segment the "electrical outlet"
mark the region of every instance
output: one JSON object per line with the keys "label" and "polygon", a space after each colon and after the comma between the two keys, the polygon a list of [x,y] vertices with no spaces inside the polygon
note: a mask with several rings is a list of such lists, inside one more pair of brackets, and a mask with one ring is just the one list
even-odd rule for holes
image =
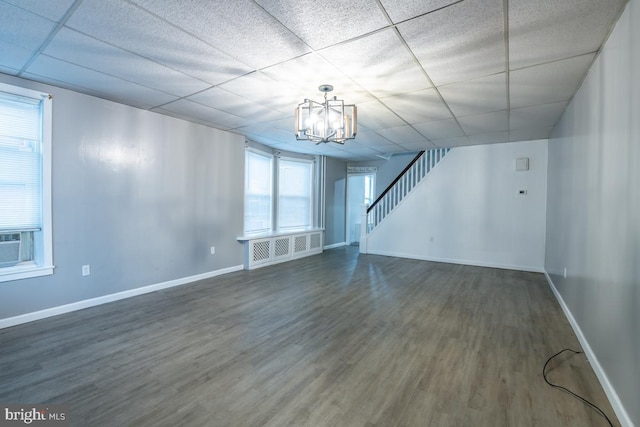
{"label": "electrical outlet", "polygon": [[82,268],[82,276],[87,276],[91,274],[90,267],[90,265],[83,265]]}
{"label": "electrical outlet", "polygon": [[210,252],[212,255],[215,254],[215,246],[211,246],[210,251]]}

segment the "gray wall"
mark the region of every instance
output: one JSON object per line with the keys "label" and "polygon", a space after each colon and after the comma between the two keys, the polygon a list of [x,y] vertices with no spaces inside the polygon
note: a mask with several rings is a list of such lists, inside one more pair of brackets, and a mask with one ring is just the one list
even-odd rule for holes
{"label": "gray wall", "polygon": [[[244,137],[66,90],[38,84],[0,74],[0,81],[53,93],[53,250],[55,273],[51,276],[0,283],[0,319],[186,277],[242,265],[242,251],[236,237],[242,235],[243,221]],[[80,267],[85,264],[91,264],[91,276],[82,277]],[[210,246],[216,246],[216,255],[210,255]]]}
{"label": "gray wall", "polygon": [[555,130],[549,143],[546,252],[545,268],[566,305],[620,399],[633,423],[640,425],[640,292],[640,88],[638,81],[640,69],[640,0],[631,0],[597,60]]}
{"label": "gray wall", "polygon": [[346,180],[347,176],[346,169],[346,162],[337,159],[326,157],[325,187],[325,224],[324,245],[327,246],[345,242],[346,194]]}

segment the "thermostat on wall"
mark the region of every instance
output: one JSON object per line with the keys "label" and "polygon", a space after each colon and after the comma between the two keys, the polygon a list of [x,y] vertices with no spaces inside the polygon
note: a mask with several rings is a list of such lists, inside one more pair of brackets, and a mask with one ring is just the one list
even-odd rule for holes
{"label": "thermostat on wall", "polygon": [[528,171],[529,169],[529,158],[523,157],[525,158],[519,158],[515,159],[515,170],[518,171]]}

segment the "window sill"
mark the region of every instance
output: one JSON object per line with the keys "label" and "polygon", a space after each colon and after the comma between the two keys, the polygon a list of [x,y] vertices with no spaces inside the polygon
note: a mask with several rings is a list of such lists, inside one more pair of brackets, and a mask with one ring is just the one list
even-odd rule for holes
{"label": "window sill", "polygon": [[0,268],[0,282],[4,282],[22,279],[31,278],[49,275],[52,275],[55,267],[53,266],[39,266],[32,264],[24,264],[11,267]]}
{"label": "window sill", "polygon": [[275,237],[292,235],[297,234],[307,233],[311,232],[324,231],[324,228],[302,228],[298,229],[291,229],[287,230],[275,231],[252,233],[248,233],[242,236],[237,237],[237,241],[246,241],[258,239]]}

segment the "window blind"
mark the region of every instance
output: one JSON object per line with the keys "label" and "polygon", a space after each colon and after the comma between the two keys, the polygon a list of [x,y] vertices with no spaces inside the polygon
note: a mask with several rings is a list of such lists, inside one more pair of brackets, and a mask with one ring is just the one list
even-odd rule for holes
{"label": "window blind", "polygon": [[304,161],[288,160],[280,159],[279,164],[278,187],[278,226],[280,229],[295,228],[307,228],[311,226],[312,220],[312,198],[313,192],[312,183],[313,163]]}
{"label": "window blind", "polygon": [[30,98],[4,92],[0,92],[0,231],[40,230],[42,226],[42,154],[42,100]]}
{"label": "window blind", "polygon": [[272,157],[267,155],[263,155],[250,151],[246,151],[245,180],[245,203],[244,216],[245,232],[259,232],[270,231],[272,227],[272,197],[273,189],[272,178],[273,174],[272,167]]}

